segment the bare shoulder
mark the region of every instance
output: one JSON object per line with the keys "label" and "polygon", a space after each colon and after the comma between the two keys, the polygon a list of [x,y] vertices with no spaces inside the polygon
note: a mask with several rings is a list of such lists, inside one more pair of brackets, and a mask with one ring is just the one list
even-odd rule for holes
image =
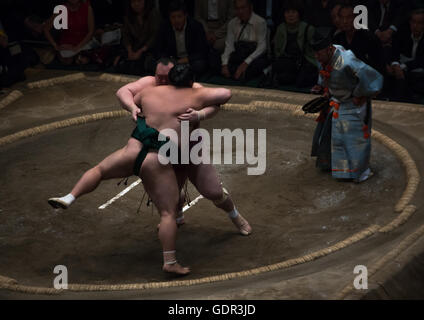
{"label": "bare shoulder", "polygon": [[196,93],[196,97],[198,102],[203,105],[223,104],[227,102],[231,97],[231,90],[224,88],[199,88],[197,89],[193,89]]}
{"label": "bare shoulder", "polygon": [[138,80],[128,84],[123,88],[130,90],[134,96],[140,92],[142,90],[146,88],[151,87],[156,85],[156,82],[155,77],[151,76],[148,76],[141,78]]}
{"label": "bare shoulder", "polygon": [[148,76],[141,78],[134,83],[139,87],[140,90],[147,86],[156,86],[156,80],[154,76]]}

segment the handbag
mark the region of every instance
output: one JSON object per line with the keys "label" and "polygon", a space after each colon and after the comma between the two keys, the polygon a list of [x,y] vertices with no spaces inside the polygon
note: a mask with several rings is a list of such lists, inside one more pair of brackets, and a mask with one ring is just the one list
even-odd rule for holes
{"label": "handbag", "polygon": [[247,25],[248,24],[244,24],[241,30],[237,40],[234,45],[235,49],[235,55],[237,56],[237,60],[242,61],[246,59],[248,57],[256,50],[257,46],[257,42],[252,41],[240,40],[243,33]]}

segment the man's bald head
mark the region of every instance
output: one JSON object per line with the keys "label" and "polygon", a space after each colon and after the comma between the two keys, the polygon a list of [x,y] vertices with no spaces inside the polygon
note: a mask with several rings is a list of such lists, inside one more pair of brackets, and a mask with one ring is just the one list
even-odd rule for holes
{"label": "man's bald head", "polygon": [[168,85],[169,83],[169,79],[168,75],[170,70],[175,66],[175,63],[170,59],[160,59],[157,64],[155,75],[156,83],[158,85]]}

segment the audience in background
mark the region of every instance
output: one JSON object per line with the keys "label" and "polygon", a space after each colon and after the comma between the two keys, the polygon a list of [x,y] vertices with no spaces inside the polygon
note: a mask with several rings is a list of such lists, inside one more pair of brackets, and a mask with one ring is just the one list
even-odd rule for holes
{"label": "audience in background", "polygon": [[154,73],[155,66],[154,49],[161,20],[160,15],[155,9],[153,0],[126,0],[126,16],[124,17],[123,38],[123,42],[124,52],[116,58],[114,64],[118,72],[129,74],[143,74],[147,72]]}
{"label": "audience in background", "polygon": [[375,0],[369,2],[368,8],[369,16],[369,28],[378,38],[383,48],[384,57],[383,55],[384,64],[388,64],[391,56],[392,44],[393,36],[397,33],[404,27],[407,20],[407,16],[408,2],[401,0]]}
{"label": "audience in background", "polygon": [[315,60],[314,53],[310,45],[314,32],[314,27],[301,20],[303,12],[303,7],[301,2],[297,0],[287,0],[284,6],[284,22],[278,26],[274,41],[274,52],[275,60],[273,64],[273,73],[275,78],[279,84],[288,85],[294,84],[298,87],[306,87],[311,86],[316,83],[318,75],[318,70],[317,61]]}
{"label": "audience in background", "polygon": [[409,101],[414,93],[424,94],[424,9],[419,9],[412,12],[410,16],[409,23],[410,29],[406,32],[400,33],[394,38],[393,45],[393,52],[390,65],[386,68],[391,77],[390,81],[392,85],[391,91],[395,93],[395,99],[405,98]]}
{"label": "audience in background", "polygon": [[188,16],[187,10],[184,1],[176,0],[169,4],[168,10],[169,12],[169,19],[162,23],[157,39],[157,58],[168,57],[174,58],[178,63],[182,64],[186,63],[190,65],[197,77],[207,71],[208,65],[208,45],[205,32],[201,23]]}
{"label": "audience in background", "polygon": [[380,43],[375,35],[367,30],[363,29],[357,30],[354,26],[354,21],[355,17],[353,5],[342,5],[339,11],[339,23],[341,32],[334,36],[333,43],[341,45],[346,49],[351,50],[355,55],[358,58],[378,71],[383,75],[385,72],[385,65],[382,59],[383,50]]}
{"label": "audience in background", "polygon": [[197,0],[195,6],[195,19],[203,24],[203,26],[206,33],[206,37],[209,44],[211,46],[221,54],[224,52],[228,23],[234,16],[233,0]]}
{"label": "audience in background", "polygon": [[235,0],[234,3],[236,17],[229,22],[228,27],[225,50],[222,56],[222,75],[228,78],[232,77],[237,80],[241,80],[246,81],[254,77],[261,75],[263,71],[268,65],[267,52],[267,45],[266,41],[267,37],[267,25],[265,20],[253,12],[252,0]]}
{"label": "audience in background", "polygon": [[[0,35],[0,56],[1,86],[24,78],[23,69],[40,61],[48,65],[54,58],[54,51],[46,44],[51,43],[63,65],[58,66],[57,61],[47,66],[68,68],[66,64],[76,63],[89,65],[68,67],[83,69],[136,74],[141,75],[154,72],[154,62],[160,57],[173,58],[179,62],[191,64],[197,75],[208,81],[218,75],[244,81],[249,85],[264,87],[281,84],[300,87],[310,86],[316,76],[315,60],[310,51],[310,38],[314,28],[324,26],[331,28],[335,43],[353,51],[356,56],[385,75],[386,85],[382,97],[403,100],[422,98],[424,83],[422,21],[424,5],[424,0],[209,0],[13,0],[1,0],[0,5],[0,19],[3,25]],[[69,30],[56,30],[52,28],[54,6],[64,2],[68,9]],[[358,4],[367,6],[369,30],[356,30],[353,25],[355,17],[353,9]],[[98,64],[98,69],[93,69],[92,63]]]}
{"label": "audience in background", "polygon": [[52,34],[53,24],[56,15],[53,15],[46,24],[44,29],[46,38],[57,52],[58,58],[65,64],[70,64],[74,62],[78,64],[84,64],[88,63],[87,59],[81,54],[81,51],[92,49],[94,45],[93,42],[93,37],[95,29],[94,13],[89,1],[77,0],[69,0],[65,3],[68,13],[68,29],[61,29],[56,39]]}

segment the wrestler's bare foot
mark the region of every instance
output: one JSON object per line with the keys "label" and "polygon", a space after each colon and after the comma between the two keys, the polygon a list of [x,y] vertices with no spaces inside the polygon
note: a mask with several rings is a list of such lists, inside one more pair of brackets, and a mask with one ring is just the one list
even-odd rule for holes
{"label": "wrestler's bare foot", "polygon": [[182,276],[187,275],[191,272],[190,268],[186,267],[183,267],[177,263],[173,263],[175,264],[164,264],[163,267],[163,271],[169,273],[171,273]]}
{"label": "wrestler's bare foot", "polygon": [[237,217],[233,219],[233,217],[231,220],[233,223],[238,229],[241,235],[247,236],[251,234],[252,233],[252,229],[247,220],[240,214],[239,213]]}

